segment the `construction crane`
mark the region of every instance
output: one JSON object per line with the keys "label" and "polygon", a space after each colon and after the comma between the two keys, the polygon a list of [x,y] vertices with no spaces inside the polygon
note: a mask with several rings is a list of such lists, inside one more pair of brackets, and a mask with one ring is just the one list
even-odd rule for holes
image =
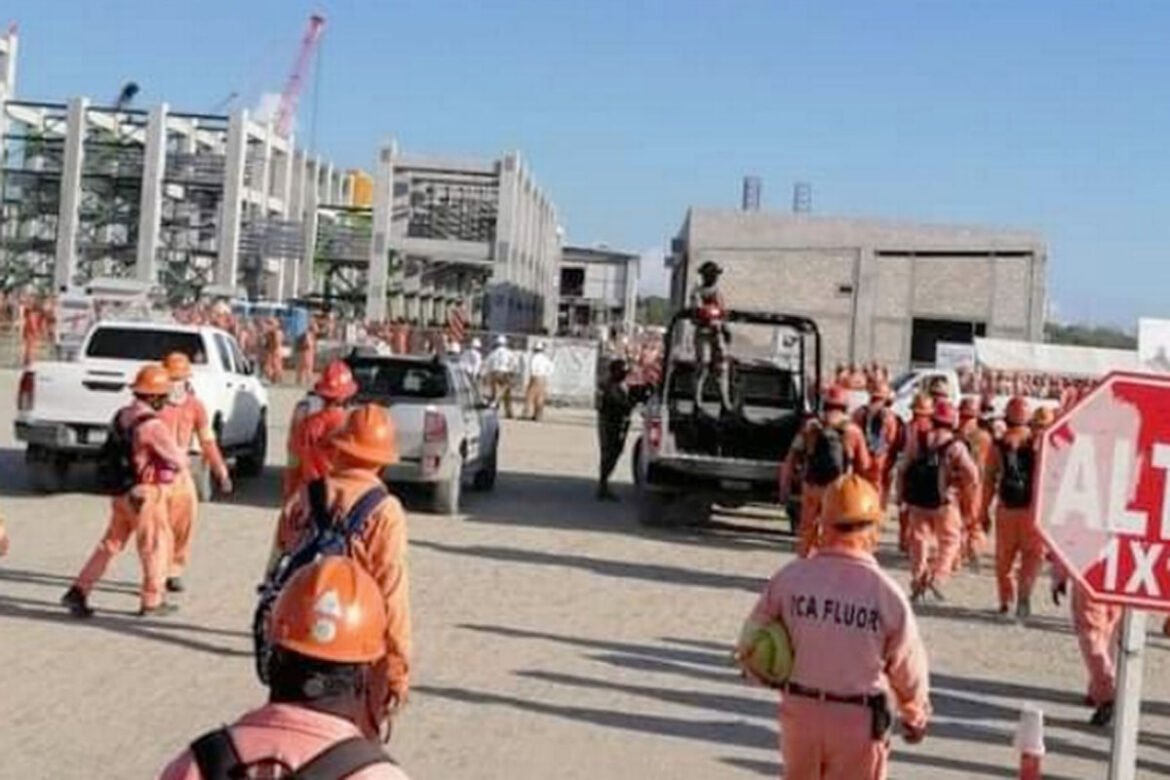
{"label": "construction crane", "polygon": [[287,137],[292,129],[292,124],[295,117],[305,74],[316,50],[325,24],[325,16],[318,14],[311,14],[294,65],[282,92],[276,116],[275,127],[281,136]]}

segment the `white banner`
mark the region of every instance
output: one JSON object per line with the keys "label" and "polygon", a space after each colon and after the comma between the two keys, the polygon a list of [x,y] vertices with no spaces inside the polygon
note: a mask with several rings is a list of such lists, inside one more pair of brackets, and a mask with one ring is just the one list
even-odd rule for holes
{"label": "white banner", "polygon": [[1045,373],[1055,375],[1098,378],[1116,370],[1133,371],[1139,367],[1137,351],[1071,346],[987,338],[975,338],[975,347],[979,364],[989,369],[1013,372]]}
{"label": "white banner", "polygon": [[973,369],[976,362],[976,353],[974,344],[946,342],[936,342],[935,368],[955,370],[964,369]]}

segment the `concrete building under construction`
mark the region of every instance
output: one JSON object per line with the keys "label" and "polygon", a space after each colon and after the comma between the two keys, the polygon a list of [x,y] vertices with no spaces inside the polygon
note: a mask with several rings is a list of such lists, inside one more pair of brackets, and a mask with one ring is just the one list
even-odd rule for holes
{"label": "concrete building under construction", "polygon": [[502,330],[538,330],[555,328],[555,285],[560,236],[555,210],[516,153],[493,161],[467,163],[402,157],[393,143],[378,152],[373,175],[340,168],[298,146],[294,134],[282,132],[274,118],[240,109],[226,115],[187,112],[167,106],[100,105],[82,96],[59,103],[25,99],[17,90],[17,35],[0,35],[0,289],[71,290],[95,278],[130,278],[163,290],[172,304],[224,293],[274,301],[299,300],[374,319],[397,317],[425,324],[442,322],[451,304],[462,301],[476,323]]}
{"label": "concrete building under construction", "polygon": [[1047,251],[1043,238],[1033,232],[983,227],[957,227],[726,209],[692,209],[673,243],[667,262],[672,272],[671,304],[682,308],[696,283],[698,266],[709,259],[724,268],[721,284],[730,307],[805,315],[816,321],[823,336],[825,365],[876,360],[894,367],[934,363],[937,342],[971,343],[976,336],[1042,340],[1046,301]]}

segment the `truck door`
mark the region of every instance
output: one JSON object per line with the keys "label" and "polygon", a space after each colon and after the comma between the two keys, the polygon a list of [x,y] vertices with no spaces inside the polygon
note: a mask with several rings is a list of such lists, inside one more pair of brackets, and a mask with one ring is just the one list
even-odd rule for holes
{"label": "truck door", "polygon": [[463,421],[464,435],[466,446],[466,463],[472,463],[478,461],[480,457],[482,428],[479,416],[480,412],[477,408],[477,400],[465,373],[456,367],[450,371],[455,381],[457,402],[459,406],[459,412]]}
{"label": "truck door", "polygon": [[229,336],[224,336],[231,351],[235,372],[232,378],[237,393],[232,413],[234,425],[240,434],[235,443],[246,443],[251,442],[261,418],[262,409],[260,403],[261,385],[253,364],[244,355],[235,339]]}
{"label": "truck door", "polygon": [[240,388],[238,370],[229,340],[224,334],[214,333],[215,350],[218,354],[219,364],[223,371],[222,379],[223,383],[221,417],[220,445],[226,447],[240,443],[243,438],[240,428],[241,415],[238,413]]}

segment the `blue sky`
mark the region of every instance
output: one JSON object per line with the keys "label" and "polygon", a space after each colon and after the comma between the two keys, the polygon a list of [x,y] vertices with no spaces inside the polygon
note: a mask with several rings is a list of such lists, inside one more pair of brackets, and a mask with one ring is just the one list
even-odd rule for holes
{"label": "blue sky", "polygon": [[[262,90],[280,91],[308,12],[320,8],[330,19],[322,51],[317,147],[342,165],[370,166],[378,142],[393,134],[411,152],[485,156],[520,149],[557,205],[570,240],[642,250],[662,246],[678,227],[688,205],[737,205],[742,174],[762,175],[766,207],[789,208],[793,180],[812,181],[814,211],[824,214],[886,216],[925,221],[986,223],[1039,229],[1050,243],[1051,297],[1063,318],[1131,325],[1139,315],[1169,316],[1170,178],[1170,3],[1133,0],[1115,5],[1085,0],[970,1],[600,0],[340,0],[312,4],[296,0],[203,0],[192,4],[147,0],[9,0],[3,11],[22,26],[19,92],[26,98],[57,99],[80,93],[111,101],[124,79],[138,80],[143,104],[164,101],[187,110],[207,110],[236,90],[252,102]],[[307,128],[312,93],[302,100],[301,128]]]}

